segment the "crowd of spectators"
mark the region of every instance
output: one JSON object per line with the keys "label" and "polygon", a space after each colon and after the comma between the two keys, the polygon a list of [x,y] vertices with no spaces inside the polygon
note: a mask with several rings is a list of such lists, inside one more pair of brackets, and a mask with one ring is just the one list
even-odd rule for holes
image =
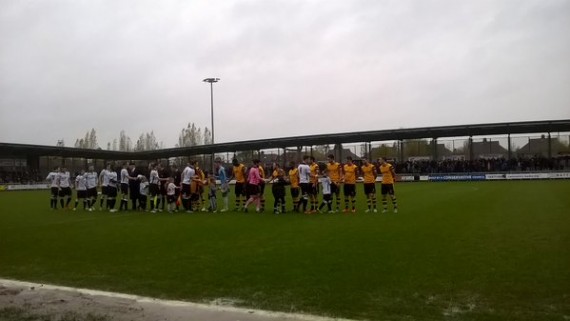
{"label": "crowd of spectators", "polygon": [[26,171],[11,172],[0,170],[0,184],[32,184],[44,181],[44,177],[40,176],[38,172],[34,170]]}
{"label": "crowd of spectators", "polygon": [[570,170],[570,156],[551,158],[547,158],[540,156],[535,157],[515,158],[511,159],[499,158],[468,160],[443,160],[439,161],[431,160],[420,160],[400,162],[395,163],[396,172],[406,174],[446,173],[462,173],[485,172],[516,172],[537,171]]}
{"label": "crowd of spectators", "polygon": [[[570,170],[570,156],[564,156],[552,158],[547,158],[540,156],[534,157],[524,157],[509,159],[501,158],[497,158],[469,160],[442,160],[438,161],[432,160],[418,160],[399,162],[395,162],[394,165],[397,173],[402,174],[421,174],[444,173],[470,173],[493,172],[516,172]],[[41,183],[45,182],[45,177],[41,175],[35,170],[12,172],[0,170],[0,184],[28,184]]]}

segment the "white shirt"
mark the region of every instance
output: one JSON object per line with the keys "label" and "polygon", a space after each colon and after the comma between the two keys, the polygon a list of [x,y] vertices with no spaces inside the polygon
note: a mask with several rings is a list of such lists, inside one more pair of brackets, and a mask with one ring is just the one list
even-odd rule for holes
{"label": "white shirt", "polygon": [[330,194],[331,194],[331,179],[328,177],[323,177],[321,181],[323,195]]}
{"label": "white shirt", "polygon": [[154,170],[151,170],[149,178],[149,183],[152,184],[158,184],[159,182],[159,178],[158,171],[156,169],[152,169]]}
{"label": "white shirt", "polygon": [[117,187],[117,173],[113,171],[107,171],[108,185],[110,187]]}
{"label": "white shirt", "polygon": [[77,190],[80,191],[85,191],[87,188],[87,181],[84,175],[78,175],[75,180],[75,185]]}
{"label": "white shirt", "polygon": [[195,175],[195,170],[189,166],[187,166],[182,173],[182,183],[185,184],[190,184],[192,179]]}
{"label": "white shirt", "polygon": [[302,163],[298,166],[299,179],[299,183],[309,183],[310,181],[311,174],[309,165]]}
{"label": "white shirt", "polygon": [[176,185],[173,183],[169,183],[167,187],[167,195],[174,196],[172,195],[176,195],[175,194]]}
{"label": "white shirt", "polygon": [[68,172],[61,172],[59,175],[59,187],[63,188],[67,188],[70,187],[70,173]]}
{"label": "white shirt", "polygon": [[50,172],[46,178],[46,180],[50,181],[51,183],[50,187],[58,187],[59,185],[59,173],[57,172]]}
{"label": "white shirt", "polygon": [[103,186],[108,186],[109,184],[109,173],[111,172],[106,169],[103,169],[100,174],[100,178],[102,179],[102,183],[100,184]]}
{"label": "white shirt", "polygon": [[121,184],[128,184],[129,182],[129,174],[127,170],[128,169],[123,168],[120,173],[121,175]]}
{"label": "white shirt", "polygon": [[98,174],[95,172],[86,172],[83,176],[85,177],[86,181],[86,185],[88,189],[95,188],[96,188],[97,184]]}
{"label": "white shirt", "polygon": [[[145,181],[146,182],[141,182],[140,185],[139,192],[140,190],[140,195],[146,196],[147,194],[148,187],[149,183]],[[141,176],[140,174],[139,176]]]}

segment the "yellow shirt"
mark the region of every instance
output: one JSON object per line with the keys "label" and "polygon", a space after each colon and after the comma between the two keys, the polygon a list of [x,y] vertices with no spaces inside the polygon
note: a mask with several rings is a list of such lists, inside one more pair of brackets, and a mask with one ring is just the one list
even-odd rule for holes
{"label": "yellow shirt", "polygon": [[311,181],[313,183],[318,183],[319,165],[316,163],[314,163],[310,165]]}
{"label": "yellow shirt", "polygon": [[280,178],[278,179],[282,180],[284,175],[285,175],[285,172],[281,169],[276,170],[278,169],[274,170],[273,169],[272,176],[275,179]]}
{"label": "yellow shirt", "polygon": [[263,179],[261,180],[265,179],[265,172],[263,166],[259,165],[258,167],[259,169],[260,177]]}
{"label": "yellow shirt", "polygon": [[327,163],[327,167],[328,175],[331,180],[331,182],[338,184],[341,180],[340,168],[341,168],[339,163],[337,162],[329,163],[331,162]]}
{"label": "yellow shirt", "polygon": [[391,164],[387,163],[380,165],[380,171],[382,175],[382,184],[394,184],[393,167]]}
{"label": "yellow shirt", "polygon": [[356,175],[357,165],[354,164],[350,165],[346,164],[343,166],[344,172],[344,183],[347,184],[355,184],[356,182]]}
{"label": "yellow shirt", "polygon": [[291,186],[291,188],[299,188],[299,177],[298,170],[296,167],[290,170],[289,171],[289,178]]}
{"label": "yellow shirt", "polygon": [[364,183],[375,183],[376,181],[376,170],[374,165],[369,163],[368,165],[362,165],[361,168],[363,175]]}
{"label": "yellow shirt", "polygon": [[233,166],[233,174],[235,178],[237,183],[245,183],[245,179],[244,170],[245,166],[242,164],[237,165],[239,166]]}
{"label": "yellow shirt", "polygon": [[199,180],[204,181],[205,179],[205,174],[200,168],[196,167],[195,170],[197,177],[198,175]]}

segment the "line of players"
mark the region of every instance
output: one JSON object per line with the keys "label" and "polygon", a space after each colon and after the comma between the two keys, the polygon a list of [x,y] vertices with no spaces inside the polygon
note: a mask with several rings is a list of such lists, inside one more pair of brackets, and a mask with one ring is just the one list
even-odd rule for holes
{"label": "line of players", "polygon": [[[359,167],[353,163],[352,157],[347,157],[347,162],[343,165],[335,161],[334,155],[330,154],[325,168],[321,174],[319,164],[315,161],[314,157],[304,156],[302,162],[297,165],[294,161],[289,164],[290,169],[287,174],[277,163],[273,163],[273,172],[268,182],[272,182],[272,191],[274,198],[274,213],[286,212],[285,185],[290,185],[290,189],[294,212],[303,212],[307,214],[319,212],[326,206],[328,213],[341,212],[341,186],[344,198],[344,206],[343,213],[356,212],[356,186],[358,174],[362,174],[364,185],[364,193],[367,198],[367,208],[365,212],[377,212],[376,185],[376,176],[381,175],[382,212],[386,212],[388,208],[388,195],[392,204],[394,213],[398,211],[397,199],[394,192],[395,174],[393,166],[381,157],[376,164],[370,163],[367,159],[363,159],[363,165]],[[236,181],[235,188],[235,210],[247,211],[250,204],[254,203],[258,212],[263,211],[264,205],[264,195],[265,179],[264,170],[255,159],[248,171],[245,166],[234,159],[233,166],[233,177]],[[322,188],[322,201],[319,205],[319,183]]]}
{"label": "line of players", "polygon": [[[123,165],[120,171],[113,170],[111,163],[98,175],[90,165],[87,171],[82,171],[76,176],[74,184],[77,194],[73,210],[76,210],[81,200],[84,210],[93,211],[98,197],[97,187],[101,185],[101,195],[98,208],[116,212],[115,205],[120,191],[120,211],[128,209],[130,183],[134,181],[138,183],[130,186],[131,193],[130,198],[133,202],[132,209],[145,210],[150,197],[150,212],[163,211],[167,205],[170,212],[178,211],[181,204],[187,213],[199,210],[217,212],[217,191],[221,192],[224,206],[220,212],[228,211],[229,180],[235,179],[235,210],[247,211],[250,204],[255,204],[258,212],[263,211],[265,207],[264,191],[266,182],[272,183],[272,193],[274,197],[274,213],[286,213],[285,186],[289,185],[294,212],[314,213],[319,212],[326,206],[329,213],[341,211],[341,186],[344,194],[344,212],[356,212],[356,180],[358,174],[362,174],[364,182],[364,193],[367,198],[367,212],[377,212],[375,182],[379,173],[382,177],[381,192],[382,196],[383,212],[387,211],[387,196],[389,196],[395,213],[397,210],[397,202],[394,192],[395,173],[392,165],[381,158],[376,166],[365,159],[359,169],[349,156],[346,163],[342,165],[334,160],[334,155],[329,155],[326,167],[321,173],[319,165],[313,157],[305,156],[300,164],[291,161],[288,174],[274,162],[271,178],[266,181],[264,168],[255,159],[249,169],[234,158],[230,178],[219,157],[215,163],[215,171],[217,175],[208,175],[200,169],[196,161],[189,162],[181,174],[175,166],[169,171],[165,171],[160,164],[149,164],[149,177],[136,173],[134,163]],[[56,168],[46,177],[51,183],[51,194],[50,205],[52,209],[57,209],[58,198],[61,208],[70,208],[72,179],[70,174],[65,168]],[[204,189],[208,187],[209,207],[205,207]],[[319,183],[322,190],[322,201],[319,206]]]}
{"label": "line of players", "polygon": [[[177,211],[179,206],[177,201],[181,189],[187,184],[192,185],[188,190],[188,201],[183,204],[190,205],[189,201],[194,201],[194,206],[190,207],[188,211],[204,203],[203,191],[204,173],[198,166],[198,162],[191,162],[183,173],[185,181],[181,182],[181,174],[174,165],[168,172],[160,164],[149,164],[148,178],[136,171],[134,163],[124,163],[121,168],[115,168],[109,163],[98,175],[93,166],[89,166],[87,171],[83,170],[77,174],[73,183],[69,171],[65,168],[55,167],[46,178],[50,183],[51,192],[50,205],[52,209],[58,209],[58,200],[62,209],[68,209],[77,210],[79,202],[83,202],[83,210],[94,211],[98,196],[98,186],[102,192],[99,201],[99,210],[107,210],[114,212],[128,210],[129,200],[132,200],[132,209],[145,211],[150,199],[150,211],[154,213],[164,210],[166,204],[170,212]],[[70,206],[72,195],[72,184],[77,191],[74,207]],[[209,180],[214,185],[211,191],[215,192],[215,180],[212,176]],[[114,208],[118,199],[120,203],[119,209]],[[185,179],[190,176],[189,182]]]}

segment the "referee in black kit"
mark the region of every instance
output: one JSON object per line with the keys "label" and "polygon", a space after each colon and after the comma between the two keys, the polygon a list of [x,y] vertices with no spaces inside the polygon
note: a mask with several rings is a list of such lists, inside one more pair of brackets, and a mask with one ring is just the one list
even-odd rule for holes
{"label": "referee in black kit", "polygon": [[[138,207],[137,206],[137,202],[139,201],[140,193],[140,180],[136,179],[130,179],[129,182],[130,197],[132,204],[132,210],[136,211]],[[130,162],[129,165],[129,176],[134,177],[139,177],[137,176],[141,174],[141,170],[137,169],[134,162]]]}

